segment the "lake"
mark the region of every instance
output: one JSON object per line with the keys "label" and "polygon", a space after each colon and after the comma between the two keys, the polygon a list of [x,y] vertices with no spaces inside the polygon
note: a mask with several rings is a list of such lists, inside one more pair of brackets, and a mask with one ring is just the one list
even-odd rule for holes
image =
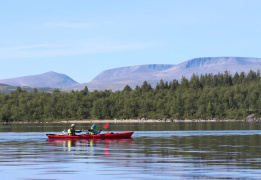
{"label": "lake", "polygon": [[[66,180],[79,178],[90,179],[260,179],[261,175],[261,122],[194,122],[187,123],[180,122],[178,123],[125,123],[120,124],[110,123],[110,127],[102,132],[112,132],[135,131],[131,139],[107,140],[47,140],[46,133],[62,133],[63,129],[69,128],[70,124],[24,124],[0,125],[0,171],[2,179],[17,179],[22,180],[41,179],[52,180],[61,179]],[[76,124],[77,129],[89,129],[90,124]],[[105,123],[97,124],[99,130]]]}

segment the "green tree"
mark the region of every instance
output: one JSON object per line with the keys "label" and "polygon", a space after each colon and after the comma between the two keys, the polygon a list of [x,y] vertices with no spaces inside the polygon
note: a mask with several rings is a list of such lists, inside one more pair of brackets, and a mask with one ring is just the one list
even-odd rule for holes
{"label": "green tree", "polygon": [[127,91],[128,92],[132,91],[131,87],[128,85],[126,85],[123,90],[123,91]]}

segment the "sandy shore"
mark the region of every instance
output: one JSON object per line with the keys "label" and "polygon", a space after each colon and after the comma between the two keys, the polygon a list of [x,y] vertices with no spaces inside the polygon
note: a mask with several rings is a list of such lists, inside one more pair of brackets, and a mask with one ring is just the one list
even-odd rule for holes
{"label": "sandy shore", "polygon": [[236,119],[205,119],[207,120],[199,119],[195,119],[191,120],[187,119],[184,120],[180,119],[164,119],[166,118],[160,119],[147,119],[143,118],[141,119],[126,119],[102,120],[67,120],[48,122],[2,122],[2,124],[16,124],[39,123],[68,123],[72,124],[81,123],[162,123],[166,122],[170,123],[181,122],[236,122],[249,121],[247,122],[256,121],[261,121],[261,119],[251,119],[253,120],[245,119],[240,120]]}
{"label": "sandy shore", "polygon": [[233,119],[219,120],[215,119],[201,120],[191,120],[185,119],[187,120],[173,119],[119,119],[121,120],[116,119],[114,120],[76,120],[60,121],[60,123],[154,123],[159,122],[157,123],[168,122],[203,122],[217,122],[234,121],[247,121],[245,120],[237,120]]}

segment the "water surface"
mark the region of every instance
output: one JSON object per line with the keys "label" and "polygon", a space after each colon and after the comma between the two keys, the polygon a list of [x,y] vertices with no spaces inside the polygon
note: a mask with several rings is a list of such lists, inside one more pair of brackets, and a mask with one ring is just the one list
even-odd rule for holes
{"label": "water surface", "polygon": [[[109,131],[118,132],[134,130],[133,139],[109,140],[78,140],[74,141],[66,140],[47,140],[46,133],[62,133],[63,129],[68,128],[69,124],[37,124],[15,125],[0,125],[0,172],[3,179],[70,179],[74,178],[117,179],[260,179],[261,175],[261,123],[257,122],[210,122],[202,123],[199,122],[195,123],[147,123],[117,124],[111,123],[109,128],[104,131]],[[82,129],[88,129],[89,124],[77,124],[77,128]],[[105,124],[98,124],[100,128]]]}

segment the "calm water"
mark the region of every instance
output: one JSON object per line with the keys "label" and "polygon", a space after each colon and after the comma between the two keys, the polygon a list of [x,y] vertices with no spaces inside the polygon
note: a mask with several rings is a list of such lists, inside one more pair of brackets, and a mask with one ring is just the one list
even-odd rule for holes
{"label": "calm water", "polygon": [[[17,179],[21,180],[28,179],[47,179],[51,180],[60,179],[66,180],[79,178],[90,179],[260,179],[261,175],[261,122],[232,122],[198,123],[173,123],[129,124],[117,124],[111,123],[109,128],[104,132],[111,131],[117,132],[135,130],[132,139],[112,140],[80,140],[76,141],[64,140],[49,141],[45,135],[47,133],[62,133],[63,128],[68,128],[69,124],[56,124],[0,125],[0,173],[2,179]],[[77,124],[77,128],[82,129],[88,129],[89,124]],[[100,128],[105,124],[98,124]]]}

